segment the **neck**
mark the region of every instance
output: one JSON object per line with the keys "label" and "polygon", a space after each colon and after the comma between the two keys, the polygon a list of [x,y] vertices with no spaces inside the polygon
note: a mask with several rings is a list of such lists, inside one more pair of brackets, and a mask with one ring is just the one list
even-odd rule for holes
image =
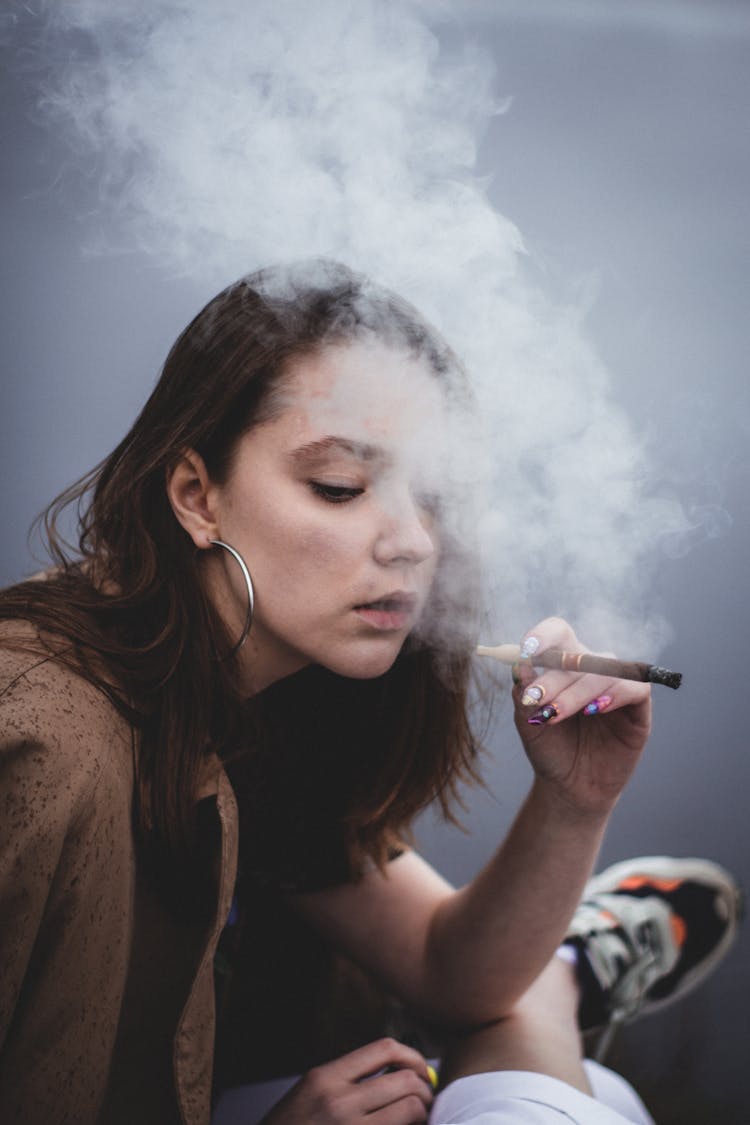
{"label": "neck", "polygon": [[262,630],[251,628],[248,638],[237,655],[242,690],[248,697],[256,694],[272,684],[302,669],[307,662],[300,656],[293,657],[291,653],[278,651],[271,646],[263,643]]}

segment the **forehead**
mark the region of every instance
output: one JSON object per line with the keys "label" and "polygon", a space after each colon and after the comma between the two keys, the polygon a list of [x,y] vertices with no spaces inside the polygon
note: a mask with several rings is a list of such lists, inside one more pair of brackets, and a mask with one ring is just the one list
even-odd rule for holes
{"label": "forehead", "polygon": [[357,342],[332,346],[310,355],[298,357],[289,367],[282,390],[282,409],[292,414],[307,429],[325,434],[342,434],[354,441],[380,445],[389,450],[407,449],[421,443],[423,436],[431,431],[435,439],[446,424],[446,406],[443,389],[426,360],[376,342]]}

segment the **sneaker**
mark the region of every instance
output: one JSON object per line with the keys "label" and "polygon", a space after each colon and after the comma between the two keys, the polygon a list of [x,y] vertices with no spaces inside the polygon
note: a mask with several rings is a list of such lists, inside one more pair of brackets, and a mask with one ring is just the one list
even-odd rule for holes
{"label": "sneaker", "polygon": [[737,933],[742,901],[740,888],[728,872],[709,860],[645,857],[617,863],[588,882],[583,901],[575,913],[566,942],[578,948],[582,988],[580,1020],[583,1031],[605,1025],[595,1056],[602,1060],[618,1027],[638,1017],[666,1006],[695,988],[716,966],[729,949]]}

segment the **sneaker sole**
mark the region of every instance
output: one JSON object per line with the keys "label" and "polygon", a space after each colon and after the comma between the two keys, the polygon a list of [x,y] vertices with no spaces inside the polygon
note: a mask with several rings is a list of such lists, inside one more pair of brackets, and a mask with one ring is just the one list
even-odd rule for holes
{"label": "sneaker sole", "polygon": [[724,935],[712,952],[685,974],[672,994],[662,999],[648,1001],[640,1011],[637,1018],[662,1009],[681,999],[699,985],[721,961],[731,947],[737,935],[740,920],[743,916],[744,900],[742,889],[730,873],[718,864],[706,859],[651,856],[617,862],[587,882],[584,895],[615,892],[623,881],[637,875],[651,876],[655,879],[693,880],[705,883],[717,889],[725,910],[728,924]]}

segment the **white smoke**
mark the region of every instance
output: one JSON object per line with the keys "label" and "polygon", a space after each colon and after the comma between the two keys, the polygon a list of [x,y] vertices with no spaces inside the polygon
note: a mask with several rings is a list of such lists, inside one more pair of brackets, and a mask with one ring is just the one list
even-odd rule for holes
{"label": "white smoke", "polygon": [[587,338],[582,309],[555,305],[529,282],[523,238],[514,223],[491,207],[477,161],[483,127],[510,104],[497,96],[491,58],[476,45],[450,46],[461,35],[451,5],[405,0],[186,0],[69,0],[44,5],[45,108],[101,187],[101,206],[122,244],[149,252],[164,270],[221,285],[266,264],[321,254],[341,260],[404,294],[436,324],[465,362],[476,387],[493,469],[488,479],[477,447],[466,448],[465,479],[474,477],[482,514],[479,531],[491,588],[486,641],[510,640],[547,612],[570,615],[590,643],[653,659],[667,632],[649,604],[649,580],[665,535],[673,553],[692,527],[675,502],[654,496],[647,450],[613,399],[611,380]]}

